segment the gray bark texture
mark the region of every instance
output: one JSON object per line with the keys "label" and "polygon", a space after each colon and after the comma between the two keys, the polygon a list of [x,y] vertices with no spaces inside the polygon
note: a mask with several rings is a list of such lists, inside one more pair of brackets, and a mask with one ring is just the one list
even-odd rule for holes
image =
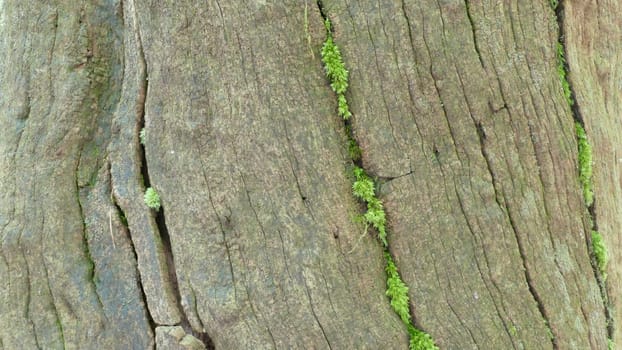
{"label": "gray bark texture", "polygon": [[[622,344],[622,332],[617,326],[622,316],[622,145],[622,109],[621,4],[616,0],[564,0],[556,14],[548,0],[493,1],[453,0],[325,0],[181,1],[163,0],[0,0],[0,349],[408,349],[408,329],[393,310],[386,293],[385,253],[374,229],[358,220],[365,206],[352,195],[352,160],[348,152],[349,131],[363,151],[358,163],[374,179],[386,212],[389,250],[408,288],[413,325],[429,334],[440,349],[607,349],[609,339]],[[353,115],[346,124],[337,114],[337,99],[326,77],[319,52],[326,37],[324,18],[328,18],[349,73],[348,102]],[[594,152],[594,207],[587,208],[579,181],[577,141],[573,116],[583,121]],[[609,249],[606,283],[595,267],[590,232],[595,219]],[[575,106],[567,104],[558,70],[557,44],[562,32]],[[161,209],[147,208],[142,197],[149,186],[159,193]]]}

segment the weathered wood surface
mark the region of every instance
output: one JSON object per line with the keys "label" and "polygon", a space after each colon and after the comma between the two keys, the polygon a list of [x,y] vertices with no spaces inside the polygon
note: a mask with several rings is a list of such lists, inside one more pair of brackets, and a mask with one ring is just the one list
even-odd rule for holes
{"label": "weathered wood surface", "polygon": [[571,112],[564,99],[556,67],[557,25],[554,12],[544,1],[498,2],[449,1],[387,2],[364,1],[356,2],[324,1],[337,31],[336,39],[351,70],[351,105],[354,115],[354,133],[364,149],[364,167],[384,181],[382,189],[390,220],[390,244],[411,293],[416,323],[429,332],[442,348],[540,348],[547,347],[601,349],[607,347],[603,304],[588,255],[586,212],[577,180],[577,149]]}
{"label": "weathered wood surface", "polygon": [[[363,208],[351,195],[351,167],[343,121],[336,115],[336,101],[324,75],[319,50],[325,37],[322,15],[316,1],[34,1],[0,0],[0,261],[0,348],[129,348],[192,349],[202,345],[222,349],[305,348],[359,349],[407,348],[407,332],[386,299],[383,251],[371,230],[354,220]],[[571,110],[566,104],[557,72],[558,22],[547,1],[322,1],[323,14],[330,18],[350,75],[349,97],[353,132],[363,151],[363,167],[377,178],[389,220],[389,245],[404,280],[409,285],[414,321],[444,349],[497,348],[606,348],[607,336],[603,303],[588,252],[589,222],[577,175],[577,147]],[[563,20],[572,84],[594,148],[598,224],[610,248],[608,289],[616,314],[620,313],[620,227],[617,139],[620,83],[619,25],[614,20],[620,6],[614,1],[589,2],[567,1]],[[159,191],[162,207],[158,213],[145,207],[142,196],[147,185]],[[145,126],[145,145],[139,143],[139,131]]]}
{"label": "weathered wood surface", "polygon": [[604,239],[608,248],[609,262],[607,272],[607,289],[612,308],[614,340],[618,345],[622,344],[622,330],[619,325],[622,320],[622,183],[622,145],[621,141],[622,131],[622,52],[618,43],[622,42],[622,23],[620,16],[622,5],[619,1],[573,1],[564,1],[564,30],[569,68],[569,77],[575,93],[576,103],[583,118],[593,151],[595,210],[598,228]]}

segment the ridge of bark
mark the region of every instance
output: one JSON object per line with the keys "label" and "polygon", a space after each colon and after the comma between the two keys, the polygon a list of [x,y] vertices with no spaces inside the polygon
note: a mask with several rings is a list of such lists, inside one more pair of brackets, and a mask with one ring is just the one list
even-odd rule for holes
{"label": "ridge of bark", "polygon": [[[353,166],[352,172],[354,178],[352,192],[354,196],[366,203],[367,209],[363,217],[366,226],[365,233],[370,225],[378,231],[378,237],[382,245],[385,264],[386,283],[387,289],[385,294],[389,299],[394,312],[398,315],[405,325],[409,336],[409,349],[439,350],[429,334],[416,327],[408,294],[408,287],[402,280],[390,249],[385,229],[386,217],[382,202],[376,195],[380,184],[372,179],[364,168],[360,156],[362,151],[352,129],[351,114],[345,96],[348,84],[348,74],[337,45],[334,42],[332,25],[321,0],[317,0],[317,4],[326,28],[326,39],[322,48],[321,56],[327,78],[333,91],[337,96],[337,114],[342,118],[347,139],[347,147]],[[336,69],[330,67],[331,63],[337,65]],[[327,51],[330,56],[327,60]]]}
{"label": "ridge of bark", "polygon": [[[564,0],[550,0],[551,7],[555,13],[558,26],[558,60],[560,79],[565,90],[566,100],[571,111],[572,116],[576,123],[575,132],[578,141],[579,177],[583,175],[582,153],[589,152],[589,156],[586,161],[592,163],[591,148],[584,121],[569,74],[570,68],[565,58],[567,55],[564,33]],[[612,312],[612,304],[606,288],[606,276],[599,267],[601,263],[606,264],[606,261],[599,261],[607,257],[599,257],[595,252],[596,249],[593,236],[594,234],[599,235],[596,208],[596,200],[593,194],[588,199],[583,189],[585,203],[587,207],[589,217],[590,233],[586,234],[586,243],[595,277],[600,290],[607,324],[606,324],[609,347],[613,345],[612,341],[614,333],[614,318]],[[593,191],[592,178],[591,173],[586,181],[589,182],[590,191]],[[601,238],[600,244],[604,245]],[[587,165],[591,168],[591,164]]]}
{"label": "ridge of bark", "polygon": [[[170,235],[166,223],[164,211],[165,211],[163,206],[158,209],[155,218],[157,229],[156,234],[159,234],[162,244],[163,252],[166,259],[167,270],[170,284],[171,284],[176,306],[180,314],[180,325],[186,333],[190,334],[204,343],[207,349],[214,349],[213,342],[207,333],[198,331],[193,329],[185,312],[181,300],[182,300],[178,282],[174,256],[171,244]],[[144,65],[144,75],[142,83],[145,95],[140,107],[141,111],[137,129],[141,132],[145,129],[145,114],[149,85],[148,67],[142,45],[139,28],[137,30],[140,57]],[[145,188],[152,188],[149,175],[148,163],[146,155],[146,147],[143,142],[139,142],[139,157],[141,173],[144,183]]]}
{"label": "ridge of bark", "polygon": [[[134,261],[138,261],[138,255],[133,241],[131,238],[131,234],[130,230],[125,213],[121,207],[118,203],[114,191],[111,191],[111,201],[121,222],[125,227],[127,231],[128,235],[128,241]],[[140,296],[142,300],[145,304],[145,314],[153,334],[155,334],[155,330],[157,325],[148,309],[147,304],[147,299],[142,280],[139,273],[137,273],[136,278],[136,282],[140,292]],[[110,163],[107,165],[110,167]],[[109,174],[111,171],[109,168]],[[112,184],[112,178],[111,181]]]}

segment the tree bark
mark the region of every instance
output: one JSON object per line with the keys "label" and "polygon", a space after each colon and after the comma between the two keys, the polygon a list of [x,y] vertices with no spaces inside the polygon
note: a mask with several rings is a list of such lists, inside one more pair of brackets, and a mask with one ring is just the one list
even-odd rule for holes
{"label": "tree bark", "polygon": [[[43,348],[271,349],[275,348],[390,349],[408,348],[409,332],[386,296],[385,252],[375,229],[359,219],[366,209],[352,194],[353,166],[361,166],[373,179],[387,216],[388,248],[408,289],[413,325],[429,334],[440,349],[606,349],[609,341],[622,339],[615,322],[622,311],[620,236],[622,189],[619,180],[620,76],[618,47],[622,33],[614,15],[622,10],[616,1],[564,1],[556,13],[547,1],[240,1],[155,1],[133,0],[68,1],[0,0],[0,166],[0,349]],[[353,116],[346,123],[337,114],[338,101],[326,78],[320,50],[326,38],[326,18],[351,76],[346,97]],[[584,123],[594,152],[595,207],[586,207],[579,181],[575,119]],[[610,252],[606,281],[598,272],[591,244],[592,222],[596,222]],[[559,75],[557,47],[562,32],[575,106],[567,104]],[[143,195],[150,186],[159,194],[161,207],[157,211],[144,204]],[[353,160],[348,152],[349,134],[362,149],[362,160]]]}

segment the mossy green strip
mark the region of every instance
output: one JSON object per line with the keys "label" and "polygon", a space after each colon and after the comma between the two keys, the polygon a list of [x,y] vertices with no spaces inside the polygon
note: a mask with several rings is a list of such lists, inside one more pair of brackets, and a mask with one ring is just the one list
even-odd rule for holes
{"label": "mossy green strip", "polygon": [[562,43],[558,41],[557,46],[557,54],[558,64],[557,68],[566,101],[569,106],[574,106],[574,99],[573,101],[570,85],[567,79],[566,62],[564,52],[564,47]]}
{"label": "mossy green strip", "polygon": [[387,247],[388,245],[386,234],[386,217],[382,202],[376,197],[375,190],[375,185],[372,179],[367,175],[363,169],[359,167],[354,167],[353,172],[355,179],[352,188],[354,196],[364,201],[367,205],[367,211],[363,216],[365,220],[366,224],[373,226],[378,232],[378,236],[384,246]]}
{"label": "mossy green strip", "polygon": [[342,57],[339,49],[333,40],[330,20],[326,18],[325,23],[327,37],[321,50],[321,55],[327,77],[330,81],[332,90],[337,94],[338,102],[338,114],[346,120],[350,118],[351,116],[345,95],[348,85],[348,72],[342,59]]}
{"label": "mossy green strip", "polygon": [[587,138],[586,132],[579,122],[575,122],[575,126],[578,143],[579,178],[583,191],[584,201],[589,208],[593,203],[593,195],[592,172],[592,150]]}
{"label": "mossy green strip", "polygon": [[[592,149],[582,122],[575,121],[575,130],[577,138],[578,147],[579,179],[582,189],[584,201],[588,208],[593,208],[594,200],[592,173]],[[592,253],[596,263],[597,274],[600,274],[601,280],[601,289],[605,306],[608,304],[605,285],[607,276],[606,272],[606,268],[608,260],[607,250],[602,235],[596,229],[595,217],[590,214],[591,232],[591,239]],[[562,40],[561,30],[560,31],[560,39],[557,44],[556,48],[557,56],[557,69],[566,102],[571,109],[575,103],[573,93],[567,77],[567,64],[564,53],[565,49]],[[558,11],[560,0],[550,0],[551,7],[554,11]],[[612,350],[615,346],[611,338],[608,338],[608,348]],[[581,120],[578,114],[578,109],[573,109],[575,120]],[[607,314],[608,322],[611,322],[611,316]]]}
{"label": "mossy green strip", "polygon": [[603,280],[606,280],[607,275],[606,272],[606,267],[608,260],[608,255],[606,247],[604,243],[602,235],[597,231],[593,230],[591,234],[592,243],[593,251],[595,258]]}
{"label": "mossy green strip", "polygon": [[[386,263],[385,271],[387,275],[387,287],[386,294],[389,298],[391,306],[406,326],[410,337],[409,350],[438,350],[430,335],[418,329],[412,324],[409,306],[410,305],[407,285],[402,280],[388,248],[388,244],[386,228],[386,216],[382,202],[376,195],[376,186],[373,180],[361,167],[355,166],[353,170],[354,180],[352,187],[353,195],[367,204],[367,210],[363,216],[366,225],[374,227],[378,231],[378,236],[384,248],[384,255]],[[337,113],[346,121],[352,116],[345,96],[348,86],[348,72],[343,61],[340,51],[333,39],[330,20],[326,18],[325,23],[327,37],[321,51],[321,58],[332,89],[337,95],[338,108]],[[348,137],[348,151],[354,163],[361,158],[361,150],[353,135],[351,127],[346,122],[346,133]]]}

